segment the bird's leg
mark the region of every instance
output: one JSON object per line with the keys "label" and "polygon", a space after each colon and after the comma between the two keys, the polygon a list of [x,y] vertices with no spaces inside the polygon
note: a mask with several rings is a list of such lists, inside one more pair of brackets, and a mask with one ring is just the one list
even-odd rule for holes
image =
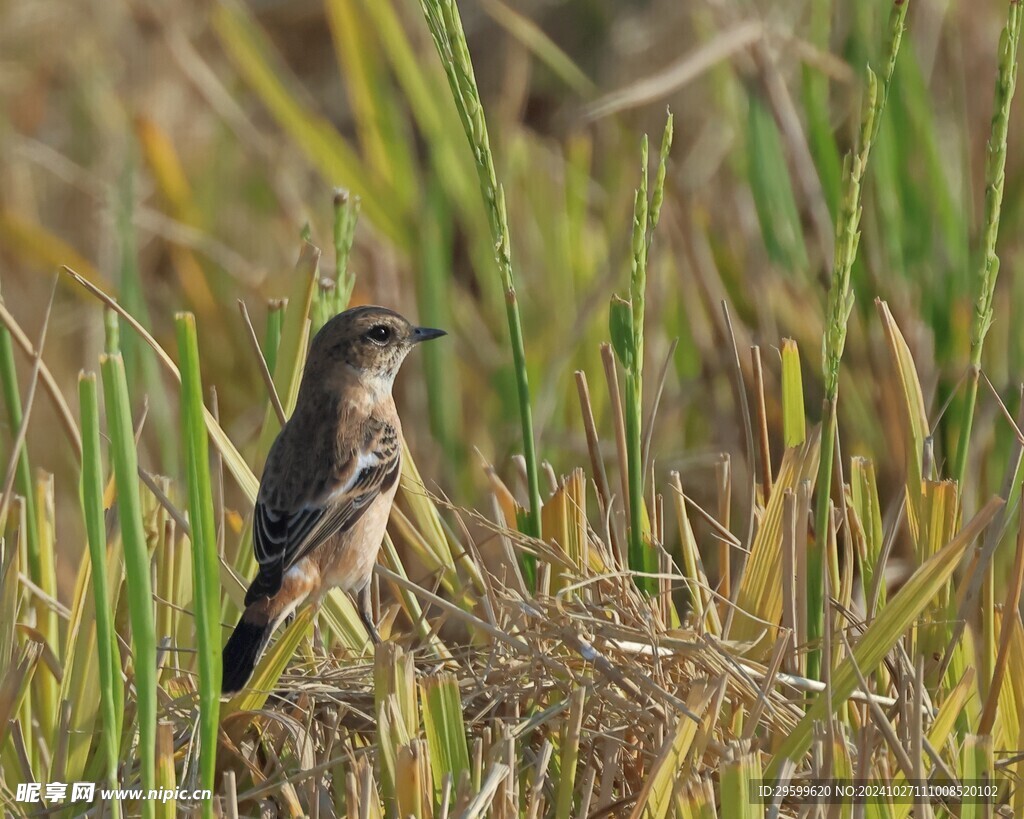
{"label": "bird's leg", "polygon": [[366,628],[372,642],[376,645],[381,643],[381,639],[372,615],[371,602],[371,583],[368,581],[357,594],[357,599],[360,618]]}
{"label": "bird's leg", "polygon": [[319,616],[323,601],[322,597],[318,596],[312,601],[313,617],[313,644],[318,647],[324,655],[328,655],[327,647],[327,643],[324,639],[319,623],[320,623]]}

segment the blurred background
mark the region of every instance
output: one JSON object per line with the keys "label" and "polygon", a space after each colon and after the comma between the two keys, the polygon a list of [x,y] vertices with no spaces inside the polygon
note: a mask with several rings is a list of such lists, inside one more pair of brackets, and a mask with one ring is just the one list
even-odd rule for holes
{"label": "blurred background", "polygon": [[[452,334],[409,359],[396,386],[407,437],[426,482],[461,505],[482,505],[489,489],[481,461],[490,462],[515,492],[523,491],[514,460],[521,441],[502,293],[469,150],[418,4],[412,0],[310,0],[165,4],[124,0],[8,0],[0,11],[0,287],[4,304],[32,340],[37,337],[58,266],[66,263],[113,295],[172,352],[174,310],[198,314],[204,381],[215,389],[221,421],[244,452],[260,430],[267,395],[236,302],[244,300],[262,337],[270,301],[287,296],[304,229],[324,252],[320,273],[334,276],[332,191],[341,186],[361,200],[351,267],[357,278],[352,303],[378,302]],[[507,203],[540,455],[560,474],[588,462],[573,370],[586,371],[601,439],[613,453],[614,437],[599,347],[607,339],[608,299],[627,290],[633,196],[640,174],[640,137],[649,131],[655,159],[667,106],[675,113],[675,137],[648,281],[645,401],[649,407],[674,338],[651,448],[659,480],[675,469],[694,498],[711,503],[718,453],[729,452],[737,487],[750,479],[724,302],[729,306],[747,389],[752,385],[750,345],[761,346],[772,451],[781,452],[778,349],[786,336],[799,344],[809,420],[820,420],[822,327],[843,155],[856,138],[866,65],[882,55],[891,0],[691,0],[464,0],[462,11]],[[914,353],[932,418],[954,396],[934,446],[940,475],[957,434],[957,385],[965,368],[984,189],[984,164],[1005,1],[915,0],[867,180],[860,256],[852,278],[857,297],[844,362],[840,418],[845,458],[875,456],[883,496],[898,500],[904,474],[897,408],[877,385],[891,375],[873,299],[887,299]],[[1011,122],[995,320],[986,348],[986,372],[1014,410],[1024,346],[1014,318],[1024,307],[1024,279],[1019,274],[1024,185],[1019,103]],[[67,277],[60,277],[44,357],[70,402],[80,368],[96,369],[104,338],[100,304]],[[149,404],[140,457],[149,471],[180,477],[181,454],[161,431],[178,424],[174,388],[149,350],[122,328],[134,409]],[[59,503],[75,504],[79,471],[50,402],[40,393],[27,440],[33,466],[55,473]],[[995,488],[1009,431],[991,394],[982,390],[974,440],[977,497]],[[59,511],[58,541],[70,557],[82,551],[77,508]],[[0,453],[5,463],[14,430],[1,416]],[[77,559],[57,567],[63,587],[72,581]],[[24,390],[32,362],[16,353]]]}

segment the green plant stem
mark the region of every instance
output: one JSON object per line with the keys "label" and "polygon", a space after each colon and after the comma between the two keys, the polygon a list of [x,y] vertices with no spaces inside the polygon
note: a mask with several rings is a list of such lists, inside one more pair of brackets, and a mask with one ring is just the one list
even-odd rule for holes
{"label": "green plant stem", "polygon": [[[631,570],[647,573],[651,570],[648,559],[649,546],[645,537],[644,517],[642,431],[642,416],[644,337],[649,225],[653,210],[648,201],[648,139],[645,133],[641,143],[641,170],[640,183],[635,195],[632,234],[632,247],[630,289],[632,348],[625,370],[625,415],[627,458],[627,483],[629,494],[629,558]],[[650,595],[656,590],[656,581],[649,577],[639,577],[636,584]]]}
{"label": "green plant stem", "polygon": [[336,268],[335,282],[336,286],[334,298],[333,313],[344,311],[348,306],[355,283],[355,276],[348,268],[349,259],[354,240],[354,234],[360,210],[361,198],[350,196],[347,191],[340,189],[335,192],[334,203],[333,244],[335,252]]}
{"label": "green plant stem", "polygon": [[539,473],[534,438],[532,414],[529,399],[529,387],[522,327],[515,290],[510,281],[506,289],[506,314],[509,325],[517,388],[520,401],[520,415],[528,484],[529,501],[528,534],[536,538],[541,538],[541,509],[542,505],[539,486]]}
{"label": "green plant stem", "polygon": [[487,128],[465,35],[455,0],[421,0],[421,5],[449,83],[463,127],[474,156],[481,193],[485,203],[497,267],[504,291],[506,313],[515,372],[529,496],[529,510],[526,522],[526,533],[534,537],[541,537],[541,499],[523,332],[514,282],[507,216],[503,189],[497,182]]}
{"label": "green plant stem", "polygon": [[641,179],[635,194],[631,240],[630,297],[628,303],[613,295],[610,311],[609,329],[613,348],[625,372],[625,400],[626,486],[629,513],[628,558],[630,569],[643,575],[634,575],[635,584],[648,594],[656,594],[658,581],[649,575],[658,571],[658,560],[648,541],[650,527],[645,515],[644,496],[645,467],[642,439],[644,333],[648,258],[654,230],[658,222],[663,203],[667,161],[673,137],[673,115],[668,113],[662,139],[655,182],[648,201],[648,137],[644,135],[641,142]]}
{"label": "green plant stem", "polygon": [[[627,484],[629,491],[629,512],[630,526],[628,546],[629,565],[634,571],[647,572],[650,568],[647,559],[649,547],[644,538],[644,511],[642,457],[642,431],[640,422],[642,383],[638,373],[628,371],[625,375],[625,419],[627,454]],[[638,577],[637,585],[649,593],[653,592],[656,582],[654,578]]]}
{"label": "green plant stem", "polygon": [[274,374],[279,346],[281,338],[287,300],[281,299],[277,299],[269,301],[263,347],[263,354],[270,372]]}
{"label": "green plant stem", "polygon": [[[115,703],[114,688],[121,685],[119,656],[116,652],[116,637],[113,626],[107,571],[107,549],[103,502],[104,483],[99,424],[99,413],[96,377],[94,373],[82,373],[79,380],[79,390],[82,440],[83,445],[81,485],[83,512],[90,558],[96,627],[97,650],[99,657],[100,701],[103,730],[100,742],[105,764],[106,784],[112,788],[117,788],[118,755],[121,723]],[[120,817],[120,802],[115,800],[110,805],[114,817]]]}
{"label": "green plant stem", "polygon": [[995,102],[990,135],[987,147],[986,166],[985,226],[981,267],[977,277],[978,291],[971,327],[971,346],[965,406],[954,469],[954,476],[962,495],[977,396],[984,342],[992,323],[994,292],[999,270],[999,260],[996,251],[1004,187],[1010,110],[1015,88],[1018,61],[1017,56],[1022,20],[1022,9],[1018,0],[1010,0],[1007,23],[1001,34],[999,68],[995,91]]}
{"label": "green plant stem", "polygon": [[[824,627],[824,590],[825,552],[828,542],[828,527],[839,393],[839,370],[846,339],[848,321],[854,302],[851,275],[859,246],[862,186],[872,146],[876,137],[890,86],[901,41],[909,1],[896,0],[890,15],[888,57],[881,83],[872,70],[868,67],[868,85],[857,148],[847,155],[844,165],[843,196],[837,220],[835,252],[823,343],[823,371],[825,386],[825,407],[816,494],[815,539],[808,553],[807,638],[813,647],[822,638]],[[808,676],[819,678],[822,658],[819,646],[808,654]]]}

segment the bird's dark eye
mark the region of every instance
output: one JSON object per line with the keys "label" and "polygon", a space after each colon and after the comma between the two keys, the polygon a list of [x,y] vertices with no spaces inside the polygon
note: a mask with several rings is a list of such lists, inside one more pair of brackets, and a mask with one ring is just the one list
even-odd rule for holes
{"label": "bird's dark eye", "polygon": [[375,343],[382,345],[387,343],[391,337],[391,329],[385,325],[377,325],[373,327],[366,333],[366,337]]}

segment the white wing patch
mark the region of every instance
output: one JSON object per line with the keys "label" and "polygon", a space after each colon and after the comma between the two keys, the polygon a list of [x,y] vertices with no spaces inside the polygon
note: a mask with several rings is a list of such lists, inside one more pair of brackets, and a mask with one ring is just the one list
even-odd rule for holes
{"label": "white wing patch", "polygon": [[348,481],[335,489],[321,501],[320,505],[328,505],[343,500],[345,496],[366,479],[381,462],[379,455],[375,450],[370,452],[360,452],[355,466]]}
{"label": "white wing patch", "polygon": [[257,500],[253,528],[254,551],[261,570],[247,593],[246,602],[275,594],[281,585],[282,575],[335,534],[350,529],[360,518],[376,497],[393,487],[398,478],[401,463],[400,434],[393,425],[379,421],[367,434],[360,452],[349,450],[347,463],[336,465],[346,473],[346,482],[326,493],[304,499],[298,505],[290,507],[286,499],[280,507],[271,507],[263,500]]}

